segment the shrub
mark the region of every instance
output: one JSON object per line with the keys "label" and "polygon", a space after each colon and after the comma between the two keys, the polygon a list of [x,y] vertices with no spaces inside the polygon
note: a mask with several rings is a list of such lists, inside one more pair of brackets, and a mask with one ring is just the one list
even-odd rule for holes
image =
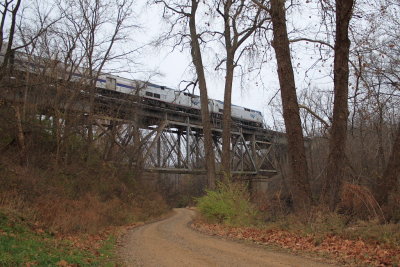
{"label": "shrub", "polygon": [[196,199],[198,208],[202,216],[211,222],[215,222],[238,226],[245,225],[249,225],[255,223],[257,215],[257,212],[255,208],[250,202],[250,197],[245,186],[242,184],[229,182],[227,183],[218,183],[216,190],[206,190],[206,195]]}

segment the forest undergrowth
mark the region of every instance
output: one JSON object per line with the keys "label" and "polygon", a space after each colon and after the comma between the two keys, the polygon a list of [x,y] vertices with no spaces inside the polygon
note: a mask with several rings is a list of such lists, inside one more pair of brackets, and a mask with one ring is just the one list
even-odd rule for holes
{"label": "forest undergrowth", "polygon": [[[342,209],[335,212],[329,212],[327,208],[315,206],[306,214],[296,214],[290,211],[288,207],[277,207],[277,203],[272,200],[260,207],[252,202],[250,196],[246,189],[246,185],[230,182],[226,184],[220,184],[215,191],[208,191],[205,196],[197,199],[197,208],[200,214],[193,224],[195,229],[208,234],[240,240],[244,240],[264,245],[286,249],[295,253],[308,254],[329,260],[333,260],[342,264],[376,266],[398,266],[400,262],[400,224],[382,221],[379,214],[374,211],[370,211],[370,216],[366,216],[367,204],[358,205],[349,197],[348,192],[344,190],[341,203]],[[348,211],[352,205],[352,213],[346,213],[344,207]]]}
{"label": "forest undergrowth", "polygon": [[[17,153],[13,153],[12,148],[0,156],[0,266],[40,266],[44,265],[57,266],[115,266],[118,260],[114,252],[117,238],[128,229],[160,215],[168,211],[169,207],[162,196],[150,186],[144,184],[136,179],[135,173],[128,169],[108,163],[103,163],[98,161],[86,162],[77,162],[64,166],[56,165],[51,159],[51,154],[43,154],[42,158],[36,158],[33,163],[22,167],[18,162]],[[31,152],[32,160],[35,153]]]}

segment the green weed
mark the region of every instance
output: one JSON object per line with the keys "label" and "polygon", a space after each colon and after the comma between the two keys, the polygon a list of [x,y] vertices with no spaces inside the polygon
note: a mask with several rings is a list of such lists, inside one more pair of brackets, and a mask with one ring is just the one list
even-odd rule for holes
{"label": "green weed", "polygon": [[240,226],[241,225],[252,225],[256,220],[257,216],[257,212],[254,206],[250,202],[250,198],[246,187],[242,184],[229,182],[227,183],[218,183],[216,190],[207,190],[205,196],[196,199],[198,208],[200,212],[205,218],[211,222],[224,223],[230,225]]}

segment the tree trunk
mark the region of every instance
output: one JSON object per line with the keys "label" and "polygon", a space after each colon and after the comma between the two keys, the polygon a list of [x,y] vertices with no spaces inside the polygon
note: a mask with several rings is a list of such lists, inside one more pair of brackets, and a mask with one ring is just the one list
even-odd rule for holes
{"label": "tree trunk", "polygon": [[379,102],[379,121],[376,123],[375,124],[378,141],[378,153],[377,158],[378,166],[378,172],[380,173],[383,171],[385,163],[384,145],[383,142],[383,126],[384,122],[383,115],[383,108]]}
{"label": "tree trunk", "polygon": [[223,124],[222,141],[222,169],[224,173],[225,179],[230,178],[231,172],[231,130],[232,124],[231,109],[232,88],[234,69],[234,64],[233,55],[228,55],[232,53],[229,50],[227,54],[226,67],[225,87],[224,96]]}
{"label": "tree trunk", "polygon": [[70,164],[72,160],[71,149],[72,151],[72,142],[71,138],[72,128],[73,127],[72,122],[72,117],[68,110],[66,108],[63,115],[65,119],[65,123],[63,141],[63,146],[62,151],[64,151],[64,165],[66,166]]}
{"label": "tree trunk", "polygon": [[209,109],[208,102],[208,95],[203,63],[201,53],[196,27],[196,14],[198,3],[196,0],[192,0],[191,13],[189,21],[190,34],[191,38],[191,52],[193,63],[195,67],[199,83],[200,94],[201,104],[201,112],[203,129],[205,153],[208,185],[209,188],[214,189],[216,184],[215,165],[215,158],[213,146],[211,125]]}
{"label": "tree trunk", "polygon": [[[94,131],[93,127],[94,121],[94,114],[95,94],[95,83],[93,86],[92,82],[93,83],[92,81],[89,90],[89,112],[87,118],[87,132],[88,130],[86,144],[86,149],[85,154],[86,152],[85,158],[87,162],[90,162],[93,153],[92,148],[94,137]],[[89,76],[92,78],[92,75]]]}
{"label": "tree trunk", "polygon": [[224,173],[224,179],[229,179],[231,175],[231,126],[232,122],[231,111],[232,86],[233,82],[234,66],[234,59],[235,51],[236,47],[233,47],[231,37],[231,19],[229,15],[232,4],[232,0],[227,0],[224,4],[224,34],[226,54],[226,74],[225,78],[224,99],[223,121],[222,126],[223,126],[222,139],[222,169]]}
{"label": "tree trunk", "polygon": [[382,205],[388,204],[390,194],[394,192],[399,189],[400,167],[400,125],[399,125],[396,138],[394,143],[392,147],[392,151],[390,156],[388,162],[387,166],[383,174],[383,177],[379,185],[379,194],[376,200]]}
{"label": "tree trunk", "polygon": [[103,159],[105,161],[110,161],[114,160],[113,156],[115,145],[117,138],[118,127],[116,121],[113,121],[111,120],[109,125],[107,131],[110,130],[110,133],[106,136],[108,137],[104,145],[105,146],[104,150]]}
{"label": "tree trunk", "polygon": [[56,109],[58,108],[54,108],[53,125],[53,136],[56,141],[56,148],[55,163],[57,167],[60,161],[61,147],[61,141],[63,137],[60,120],[61,118],[58,110]]}
{"label": "tree trunk", "polygon": [[17,126],[17,138],[20,149],[20,165],[22,166],[26,166],[27,164],[27,151],[26,147],[25,136],[23,128],[21,115],[20,108],[19,106],[14,106],[16,122]]}
{"label": "tree trunk", "polygon": [[[1,75],[3,75],[7,68],[11,57],[13,52],[12,47],[14,39],[15,31],[17,20],[17,14],[22,0],[17,0],[17,1],[11,12],[11,23],[9,33],[8,42],[7,46],[2,65],[0,71]],[[5,14],[3,15],[5,15],[7,11],[5,10],[4,9]]]}
{"label": "tree trunk", "polygon": [[293,69],[291,59],[286,23],[286,18],[284,0],[271,0],[271,15],[273,27],[273,32],[274,36],[273,43],[277,61],[279,81],[280,82],[284,121],[287,135],[288,147],[289,163],[291,167],[291,178],[290,185],[295,211],[304,211],[308,209],[311,204],[311,192],[308,177],[308,169],[304,144],[304,140],[302,130],[296,91]]}
{"label": "tree trunk", "polygon": [[345,158],[346,137],[347,133],[348,101],[349,55],[350,41],[348,37],[348,33],[349,23],[352,16],[353,0],[336,0],[336,37],[334,49],[335,54],[334,63],[334,97],[333,120],[330,135],[328,164],[327,169],[327,176],[322,194],[322,198],[333,212],[340,200],[340,194],[343,182]]}

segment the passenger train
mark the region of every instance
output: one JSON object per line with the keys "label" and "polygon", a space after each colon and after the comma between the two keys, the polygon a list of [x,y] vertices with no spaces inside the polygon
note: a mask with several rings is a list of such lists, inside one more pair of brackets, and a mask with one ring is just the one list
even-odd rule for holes
{"label": "passenger train", "polygon": [[[101,75],[97,81],[97,88],[125,94],[137,94],[150,103],[170,108],[178,108],[185,111],[200,114],[201,105],[200,96],[193,94],[176,90],[171,88],[150,83],[144,83],[112,75]],[[263,117],[261,112],[251,109],[235,105],[232,105],[231,112],[232,118],[236,121],[248,125],[258,127],[262,127],[263,123]],[[218,100],[210,99],[208,104],[210,113],[217,118],[222,118],[224,102]]]}
{"label": "passenger train", "polygon": [[[145,102],[162,107],[189,112],[191,113],[200,114],[201,105],[200,96],[177,90],[164,86],[129,79],[109,74],[100,74],[96,82],[96,86],[99,92],[104,93],[104,95],[118,95],[123,98],[123,94],[135,95],[139,95]],[[232,119],[240,123],[256,127],[263,127],[263,117],[261,112],[251,109],[235,105],[232,105],[231,112]],[[53,61],[40,58],[34,62],[30,59],[24,53],[16,52],[13,59],[20,70],[36,73],[46,68],[39,62],[48,61]],[[222,118],[224,102],[218,100],[209,99],[209,110],[214,118]],[[80,67],[72,73],[72,80],[78,81],[84,79],[86,70]],[[0,61],[2,61],[4,56],[4,51],[0,51]]]}

